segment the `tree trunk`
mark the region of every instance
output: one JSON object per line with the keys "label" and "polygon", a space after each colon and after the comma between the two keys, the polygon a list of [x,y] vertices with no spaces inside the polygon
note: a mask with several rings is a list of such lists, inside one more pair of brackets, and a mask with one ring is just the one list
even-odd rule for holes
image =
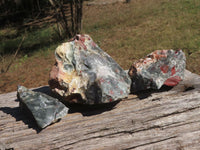
{"label": "tree trunk", "polygon": [[[63,38],[69,37],[69,38],[77,34],[78,33],[80,33],[81,29],[82,11],[83,4],[83,0],[72,0],[68,1],[64,0],[63,1],[59,0],[57,1],[53,0],[49,0],[49,1],[53,7],[57,18],[57,23],[58,23],[62,26],[63,32]],[[69,16],[70,14],[70,19],[66,16]],[[70,23],[71,20],[71,25]],[[61,34],[60,36],[62,36]],[[68,12],[69,11],[71,12]]]}
{"label": "tree trunk", "polygon": [[58,28],[59,31],[57,32],[61,34],[59,36],[63,38],[70,37],[72,37],[71,31],[70,31],[67,18],[66,17],[65,10],[63,8],[63,1],[61,0],[49,0],[50,3],[54,9],[55,15],[57,20],[57,24],[59,24],[58,26],[62,28],[62,33],[60,33],[60,29]]}
{"label": "tree trunk", "polygon": [[[77,150],[104,149],[134,149],[138,150],[149,149],[175,150],[188,149],[188,150],[195,149],[200,149],[200,81],[200,76],[199,76],[188,71],[186,71],[186,76],[184,81],[183,81],[177,86],[168,91],[164,90],[157,91],[150,91],[142,92],[138,95],[132,95],[116,104],[109,105],[103,105],[103,107],[95,107],[95,108],[83,106],[72,106],[70,109],[70,113],[59,122],[49,126],[41,131],[37,128],[36,123],[23,112],[19,109],[19,103],[16,96],[16,92],[9,93],[0,95],[0,149],[13,148],[16,150],[29,149],[73,149]],[[43,87],[41,88],[37,88],[38,91],[49,93],[48,87]]]}
{"label": "tree trunk", "polygon": [[71,28],[73,35],[75,33],[74,20],[74,0],[71,0],[70,3],[71,17]]}
{"label": "tree trunk", "polygon": [[82,17],[82,9],[83,1],[81,0],[75,0],[75,29],[76,35],[78,33],[79,34],[80,33],[82,24],[81,25]]}
{"label": "tree trunk", "polygon": [[82,7],[83,1],[82,0],[78,0],[77,6],[78,4],[77,11],[77,33],[80,33],[82,26]]}

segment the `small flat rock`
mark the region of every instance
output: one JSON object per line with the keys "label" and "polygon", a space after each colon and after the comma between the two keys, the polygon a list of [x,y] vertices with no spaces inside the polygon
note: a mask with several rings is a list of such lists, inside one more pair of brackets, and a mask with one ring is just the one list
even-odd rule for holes
{"label": "small flat rock", "polygon": [[134,62],[130,68],[128,73],[132,81],[131,87],[131,91],[132,93],[143,90],[150,89],[159,89],[164,85],[170,86],[174,86],[178,84],[184,77],[184,72],[186,64],[186,59],[184,54],[182,50],[176,50],[178,51],[170,50],[157,50],[147,55],[144,59],[140,59],[139,61]]}
{"label": "small flat rock", "polygon": [[68,114],[68,108],[57,99],[54,98],[43,93],[37,92],[32,91],[22,86],[18,86],[17,96],[20,101],[20,107],[22,107],[22,109],[27,110],[31,113],[40,128],[44,128],[49,125],[57,121]]}
{"label": "small flat rock", "polygon": [[60,95],[62,98],[71,103],[94,104],[109,103],[127,97],[130,91],[130,87],[131,81],[127,73],[105,52],[95,43],[89,35],[76,35],[71,41],[64,43],[57,48],[55,52],[56,63],[51,70],[49,84],[53,91]]}

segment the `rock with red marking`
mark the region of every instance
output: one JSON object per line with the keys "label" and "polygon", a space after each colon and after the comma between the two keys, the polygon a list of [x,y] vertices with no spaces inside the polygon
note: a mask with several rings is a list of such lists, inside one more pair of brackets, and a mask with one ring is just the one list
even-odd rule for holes
{"label": "rock with red marking", "polygon": [[99,47],[93,41],[90,36],[86,35],[78,35],[70,41],[62,44],[55,50],[56,63],[52,69],[50,76],[49,84],[53,91],[60,95],[66,101],[73,103],[96,104],[113,102],[114,101],[127,97],[130,91],[131,80],[126,72],[106,53]]}
{"label": "rock with red marking", "polygon": [[173,86],[177,85],[183,78],[184,76],[184,72],[186,64],[186,59],[184,54],[182,50],[176,50],[178,51],[170,50],[156,50],[150,54],[145,57],[144,59],[140,59],[139,61],[134,62],[130,68],[128,73],[132,80],[131,88],[131,92],[135,92],[152,88],[153,89],[157,89],[161,88],[162,85]]}

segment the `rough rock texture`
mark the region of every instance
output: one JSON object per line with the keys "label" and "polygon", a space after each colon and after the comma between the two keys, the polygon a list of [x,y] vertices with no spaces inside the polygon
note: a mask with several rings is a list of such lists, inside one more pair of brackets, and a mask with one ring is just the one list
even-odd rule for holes
{"label": "rough rock texture", "polygon": [[21,108],[26,110],[30,113],[31,113],[40,128],[44,128],[52,123],[56,122],[57,121],[66,115],[67,115],[68,111],[68,108],[63,104],[56,99],[45,94],[44,93],[36,92],[29,90],[26,88],[22,86],[18,86],[17,96],[20,101],[20,106]]}
{"label": "rough rock texture", "polygon": [[153,89],[157,89],[161,88],[162,85],[173,86],[177,85],[183,78],[184,76],[184,72],[186,64],[185,62],[186,60],[184,53],[180,50],[175,51],[173,50],[156,50],[150,54],[145,57],[145,58],[133,63],[131,67],[130,68],[128,73],[132,80],[131,88],[131,92],[136,92],[138,91],[152,88]]}
{"label": "rough rock texture", "polygon": [[[131,80],[122,68],[106,53],[95,44],[89,35],[76,35],[71,41],[64,43],[57,48],[55,52],[56,62],[51,71],[50,76],[49,84],[53,91],[59,94],[69,102],[90,104],[94,104],[107,103],[121,99],[127,97],[130,91]],[[76,99],[72,98],[74,95],[82,98]]]}

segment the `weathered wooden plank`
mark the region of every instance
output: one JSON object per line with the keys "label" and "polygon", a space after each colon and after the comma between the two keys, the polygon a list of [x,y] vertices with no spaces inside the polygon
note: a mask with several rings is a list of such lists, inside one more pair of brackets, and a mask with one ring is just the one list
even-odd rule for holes
{"label": "weathered wooden plank", "polygon": [[[186,70],[186,76],[185,80],[171,90],[161,92],[149,91],[143,92],[138,95],[132,95],[113,106],[105,106],[102,108],[91,109],[90,107],[85,109],[81,108],[86,106],[73,106],[70,110],[74,110],[60,121],[46,128],[41,131],[37,128],[36,123],[22,112],[18,106],[18,102],[16,99],[16,92],[0,95],[0,149],[12,148],[17,149],[90,149],[138,149],[136,150],[149,149],[200,149],[200,82],[200,76],[193,74]],[[48,87],[40,88],[43,91],[48,92]]]}

